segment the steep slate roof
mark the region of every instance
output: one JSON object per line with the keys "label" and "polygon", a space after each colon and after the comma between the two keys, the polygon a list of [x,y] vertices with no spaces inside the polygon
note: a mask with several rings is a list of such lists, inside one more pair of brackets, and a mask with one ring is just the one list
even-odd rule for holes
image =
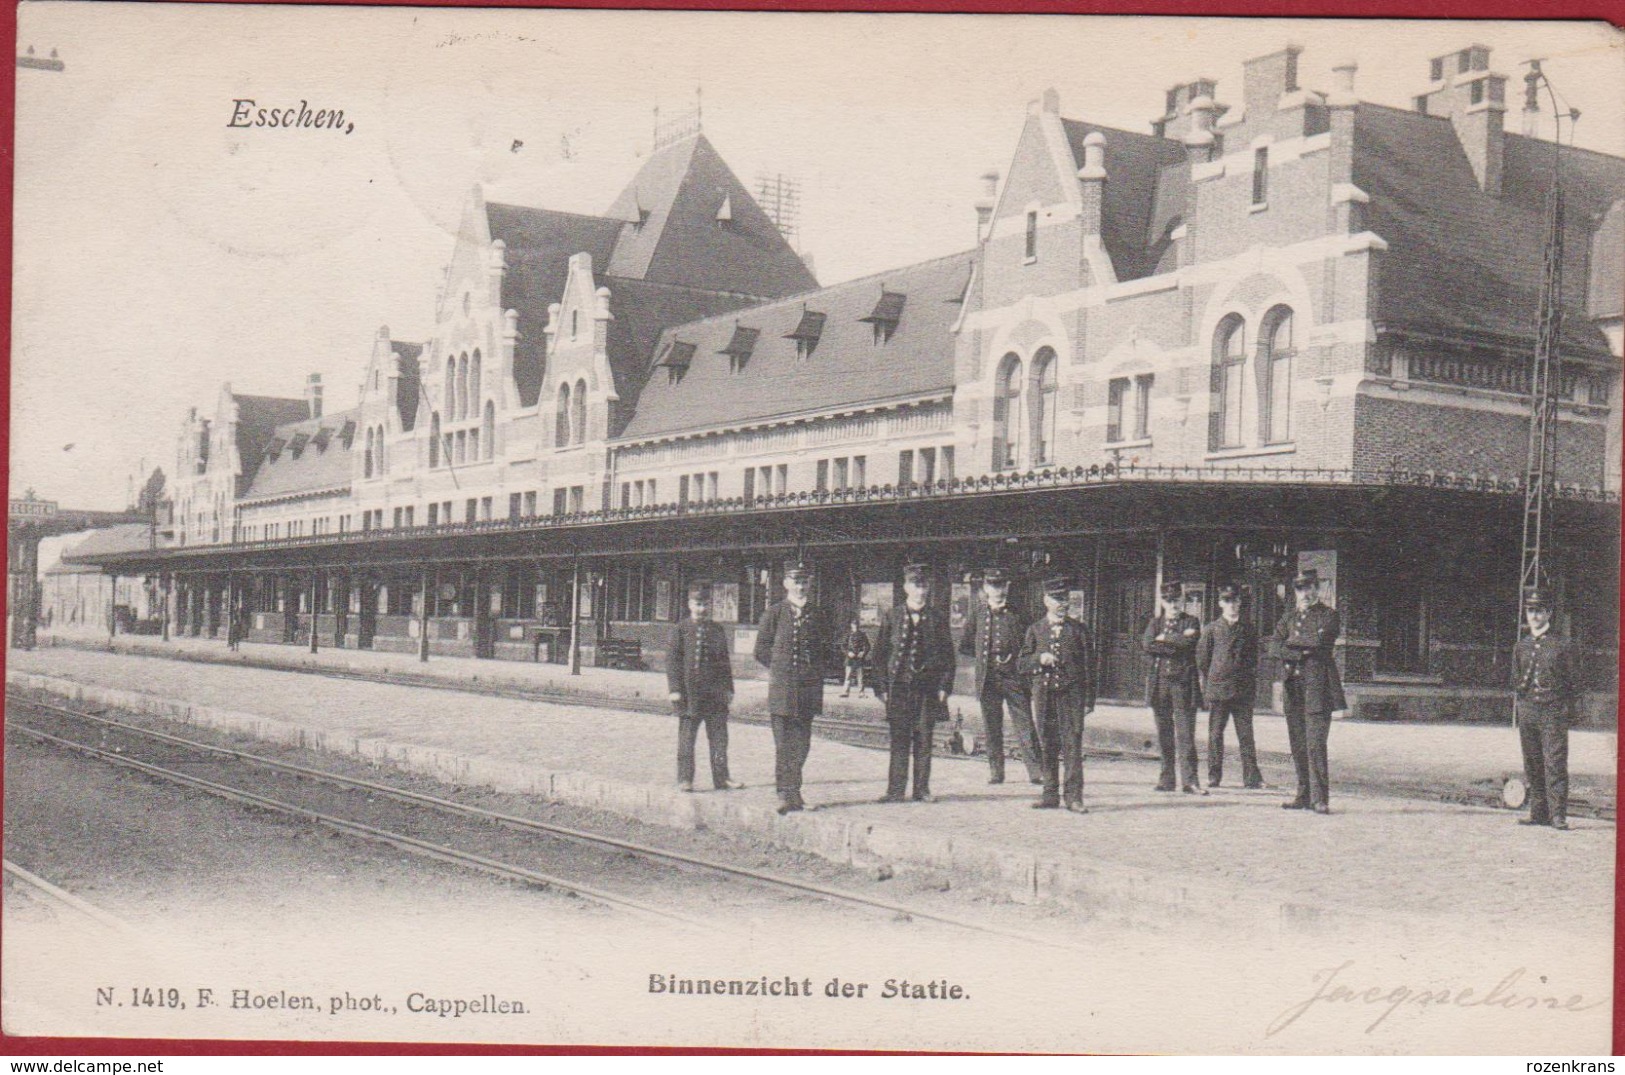
{"label": "steep slate roof", "polygon": [[1068,119],[1061,120],[1076,168],[1084,164],[1084,140],[1089,133],[1099,131],[1105,139],[1103,163],[1107,175],[1102,200],[1102,240],[1119,280],[1137,279],[1172,268],[1173,246],[1167,235],[1181,220],[1184,210],[1189,171],[1185,148],[1174,140]]}
{"label": "steep slate roof", "polygon": [[[278,426],[267,439],[267,445],[273,437],[284,442],[277,457],[264,456],[251,485],[242,495],[246,499],[294,495],[336,488],[348,488],[351,479],[354,444],[348,447],[338,435],[347,420],[359,419],[359,407],[310,419]],[[324,426],[329,432],[324,446],[318,446],[316,434]],[[297,457],[292,449],[302,434],[305,439]]]}
{"label": "steep slate roof", "polygon": [[49,575],[79,574],[83,573],[100,574],[100,568],[81,564],[82,557],[142,551],[153,548],[151,527],[144,523],[132,523],[88,531],[84,539],[61,553],[60,562],[44,572]]}
{"label": "steep slate roof", "polygon": [[410,431],[414,429],[421,388],[421,373],[420,358],[423,348],[422,344],[391,340],[390,347],[401,356],[397,404],[399,419],[403,430]]}
{"label": "steep slate roof", "polygon": [[237,494],[242,496],[252,483],[263,458],[263,454],[276,427],[305,418],[309,415],[309,403],[304,399],[233,394],[238,410],[238,420],[236,430],[236,442],[242,470],[238,480]]}
{"label": "steep slate roof", "polygon": [[1625,314],[1625,200],[1614,203],[1605,216],[1593,239],[1592,262],[1589,301],[1590,315],[1595,318],[1618,318]]}
{"label": "steep slate roof", "polygon": [[[1376,260],[1371,310],[1378,324],[1449,334],[1487,333],[1533,341],[1536,333],[1552,155],[1551,143],[1506,134],[1501,197],[1492,197],[1481,190],[1449,119],[1363,103],[1355,114],[1353,184],[1368,195],[1367,227],[1390,245]],[[1625,195],[1625,160],[1566,147],[1562,154],[1565,199],[1564,348],[1608,354],[1607,341],[1588,314],[1589,264],[1594,229],[1612,204]]]}
{"label": "steep slate roof", "polygon": [[[607,269],[616,276],[773,298],[818,287],[816,280],[702,133],[656,151],[608,210],[605,216],[628,222]],[[719,224],[718,212],[726,201],[729,220]]]}
{"label": "steep slate roof", "polygon": [[496,203],[485,204],[491,238],[505,242],[508,269],[503,278],[500,300],[502,309],[517,310],[519,337],[515,345],[514,378],[522,407],[536,405],[545,361],[547,311],[550,304],[560,301],[568,274],[568,258],[582,251],[592,256],[595,273],[603,273],[623,224],[618,220]]}
{"label": "steep slate roof", "polygon": [[[694,343],[695,350],[689,370],[674,384],[665,368],[655,369],[640,397],[636,413],[622,433],[622,439],[646,438],[688,431],[952,390],[954,358],[953,324],[957,321],[975,255],[968,251],[670,329],[663,336],[652,357],[657,361],[672,342]],[[864,321],[874,310],[883,290],[907,296],[899,323],[888,342],[876,345],[874,324]],[[827,314],[817,348],[805,360],[798,358],[796,342],[786,336],[796,330],[805,310]],[[731,374],[729,356],[722,353],[734,338],[736,325],[761,330],[744,370]]]}

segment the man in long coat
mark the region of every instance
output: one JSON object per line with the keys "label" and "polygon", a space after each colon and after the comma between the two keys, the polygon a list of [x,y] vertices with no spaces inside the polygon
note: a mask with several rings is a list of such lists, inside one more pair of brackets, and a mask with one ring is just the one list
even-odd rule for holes
{"label": "man in long coat", "polygon": [[887,790],[881,802],[901,802],[908,787],[911,756],[913,765],[912,799],[931,803],[930,780],[934,724],[946,717],[946,700],[953,687],[956,657],[945,613],[928,605],[929,589],[928,568],[922,564],[911,564],[904,568],[905,606],[891,609],[883,617],[873,651],[877,694],[883,693],[890,735],[890,755]]}
{"label": "man in long coat", "polygon": [[972,611],[960,643],[959,653],[975,658],[975,686],[982,713],[991,784],[1003,784],[1005,777],[1005,743],[1003,734],[1006,710],[1031,783],[1043,783],[1043,770],[1030,701],[1030,677],[1017,670],[1017,661],[1027,626],[1026,619],[1009,606],[1009,579],[1000,567],[988,567],[983,574],[983,600]]}
{"label": "man in long coat", "polygon": [[1142,648],[1151,658],[1147,682],[1147,701],[1153,711],[1161,757],[1161,771],[1156,791],[1170,792],[1175,789],[1176,758],[1181,788],[1185,793],[1206,794],[1199,784],[1195,736],[1195,719],[1199,688],[1195,654],[1201,627],[1200,621],[1180,608],[1183,588],[1179,582],[1166,582],[1161,588],[1161,611],[1148,622],[1142,637]]}
{"label": "man in long coat", "polygon": [[1511,682],[1516,696],[1516,715],[1528,786],[1530,814],[1520,825],[1547,825],[1558,830],[1567,830],[1566,814],[1568,795],[1568,730],[1576,717],[1580,694],[1573,643],[1552,630],[1550,605],[1544,593],[1532,589],[1525,594],[1524,609],[1529,631],[1515,644]]}
{"label": "man in long coat", "polygon": [[1332,714],[1346,709],[1347,704],[1335,658],[1335,643],[1340,634],[1340,614],[1319,600],[1320,582],[1316,568],[1305,569],[1294,580],[1296,607],[1286,612],[1277,624],[1271,642],[1272,655],[1282,662],[1283,705],[1298,784],[1296,795],[1282,807],[1295,810],[1311,809],[1318,814],[1329,814],[1329,778],[1328,741]]}
{"label": "man in long coat", "polygon": [[1018,660],[1019,671],[1031,678],[1033,707],[1041,742],[1044,790],[1034,809],[1052,809],[1064,805],[1071,812],[1088,813],[1082,803],[1084,718],[1094,708],[1096,691],[1094,651],[1087,628],[1067,615],[1072,580],[1059,576],[1045,582],[1046,616],[1028,627]]}
{"label": "man in long coat", "polygon": [[822,712],[824,668],[828,648],[822,616],[809,600],[810,569],[801,561],[789,561],[784,568],[785,599],[770,607],[760,623],[754,654],[756,661],[769,668],[769,708],[775,745],[776,786],[780,802],[778,813],[783,814],[806,809],[801,792],[803,770],[810,748],[814,718]]}
{"label": "man in long coat", "polygon": [[679,716],[678,757],[678,785],[685,793],[694,791],[696,739],[701,723],[706,728],[713,785],[717,790],[732,790],[744,787],[730,778],[728,760],[728,712],[734,692],[729,633],[711,619],[711,581],[699,578],[688,583],[687,598],[690,617],[672,628],[667,653],[668,694]]}
{"label": "man in long coat", "polygon": [[1253,726],[1253,710],[1256,692],[1257,633],[1252,624],[1241,617],[1241,596],[1235,585],[1224,585],[1217,593],[1221,613],[1204,627],[1197,644],[1196,661],[1208,710],[1208,784],[1213,788],[1222,782],[1225,727],[1233,717],[1240,751],[1244,788],[1263,788],[1263,781],[1258,765]]}

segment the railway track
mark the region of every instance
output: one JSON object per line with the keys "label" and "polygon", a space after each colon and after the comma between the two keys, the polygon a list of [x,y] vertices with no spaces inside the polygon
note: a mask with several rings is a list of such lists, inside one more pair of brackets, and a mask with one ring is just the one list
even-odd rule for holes
{"label": "railway track", "polygon": [[[403,852],[578,897],[638,915],[712,931],[720,928],[715,922],[605,888],[579,876],[594,871],[593,859],[647,863],[727,882],[742,882],[779,897],[816,898],[829,903],[1051,947],[1071,947],[1052,939],[768,871],[755,869],[494,810],[153,730],[101,715],[7,693],[6,731],[66,749],[167,782],[397,848]],[[519,838],[490,853],[475,852],[446,839],[429,839],[401,830],[410,826],[357,819],[383,800],[406,812],[449,820],[451,830],[504,830]],[[556,858],[558,845],[566,843],[589,860],[567,874],[533,868],[510,859],[536,854],[531,842],[540,840]],[[316,808],[297,786],[321,785],[350,800],[348,806]]]}
{"label": "railway track", "polygon": [[64,907],[74,913],[109,929],[132,936],[137,932],[125,922],[25,869],[6,858],[3,862],[4,872],[28,891],[41,898],[50,906]]}

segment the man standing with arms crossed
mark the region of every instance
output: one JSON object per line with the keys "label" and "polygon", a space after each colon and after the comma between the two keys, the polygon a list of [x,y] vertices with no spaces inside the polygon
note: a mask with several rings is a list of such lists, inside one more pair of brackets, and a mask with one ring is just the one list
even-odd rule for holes
{"label": "man standing with arms crossed", "polygon": [[718,790],[737,790],[744,786],[730,779],[728,761],[728,711],[734,692],[728,633],[711,619],[711,581],[698,579],[688,583],[687,596],[690,618],[672,628],[667,654],[668,694],[679,715],[678,770],[679,789],[685,792],[694,791],[696,739],[701,722],[706,726],[713,786]]}
{"label": "man standing with arms crossed", "polygon": [[1156,791],[1173,792],[1177,757],[1181,790],[1191,794],[1208,794],[1200,787],[1195,742],[1195,713],[1198,701],[1198,685],[1195,654],[1201,627],[1199,620],[1180,609],[1183,586],[1177,582],[1165,582],[1160,589],[1161,611],[1149,621],[1142,638],[1143,650],[1152,657],[1146,689],[1156,724],[1162,764]]}
{"label": "man standing with arms crossed", "polygon": [[1572,642],[1551,629],[1551,606],[1543,592],[1531,588],[1524,597],[1524,612],[1529,631],[1515,645],[1511,683],[1516,694],[1516,714],[1528,788],[1530,815],[1520,825],[1548,825],[1555,830],[1568,830],[1566,815],[1568,792],[1568,730],[1576,715],[1579,693]]}
{"label": "man standing with arms crossed", "polygon": [[1332,714],[1345,709],[1347,705],[1335,659],[1335,643],[1340,633],[1340,614],[1319,601],[1319,571],[1306,567],[1294,580],[1296,608],[1286,612],[1277,625],[1272,638],[1272,655],[1282,660],[1283,706],[1298,783],[1295,798],[1281,805],[1288,810],[1312,809],[1317,814],[1329,814],[1329,779],[1328,740]]}
{"label": "man standing with arms crossed", "polygon": [[775,746],[776,785],[780,804],[777,812],[782,815],[806,809],[801,793],[803,769],[810,749],[813,720],[822,710],[824,660],[827,650],[823,624],[808,597],[811,569],[799,560],[791,560],[783,567],[786,598],[770,607],[762,619],[754,651],[755,660],[769,668],[769,707]]}
{"label": "man standing with arms crossed", "polygon": [[1252,719],[1256,690],[1257,634],[1252,625],[1241,618],[1241,596],[1235,585],[1224,585],[1217,592],[1221,614],[1203,628],[1197,645],[1196,662],[1209,712],[1208,785],[1216,788],[1222,783],[1225,727],[1233,716],[1242,763],[1244,788],[1256,789],[1264,786],[1258,766]]}
{"label": "man standing with arms crossed", "polygon": [[908,787],[911,754],[913,765],[912,799],[919,802],[935,802],[929,788],[934,724],[946,716],[946,700],[953,686],[956,660],[950,630],[944,613],[927,605],[930,588],[927,565],[916,563],[904,567],[905,605],[884,615],[873,651],[877,693],[885,703],[890,735],[890,754],[887,790],[880,802],[901,802]]}
{"label": "man standing with arms crossed", "polygon": [[1026,621],[1009,607],[1009,579],[1000,567],[988,567],[983,573],[983,601],[974,608],[958,649],[961,655],[975,657],[975,684],[980,703],[990,771],[989,784],[1003,784],[1005,777],[1004,717],[1007,707],[1016,740],[1031,783],[1042,784],[1043,772],[1029,695],[1030,678],[1017,671],[1017,660],[1026,631]]}

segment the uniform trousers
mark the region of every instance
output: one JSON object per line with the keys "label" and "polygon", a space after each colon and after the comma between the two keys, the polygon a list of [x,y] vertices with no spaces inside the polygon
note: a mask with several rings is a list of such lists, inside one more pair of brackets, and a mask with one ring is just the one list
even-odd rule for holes
{"label": "uniform trousers", "polygon": [[677,770],[679,783],[692,784],[695,778],[695,751],[698,732],[702,722],[705,727],[709,749],[711,773],[715,788],[722,788],[729,782],[728,757],[728,708],[724,705],[703,707],[700,713],[695,715],[679,714]]}
{"label": "uniform trousers", "polygon": [[812,739],[813,719],[812,715],[798,716],[775,714],[770,718],[775,747],[776,788],[780,800],[789,805],[804,806],[801,794],[803,768],[809,753]]}
{"label": "uniform trousers", "polygon": [[[1081,693],[1074,691],[1050,691],[1040,688],[1035,693],[1034,701],[1036,709],[1038,733],[1041,739],[1043,780],[1042,801],[1048,803],[1064,802],[1069,805],[1081,804],[1084,784],[1083,765],[1083,740],[1085,708]],[[1064,763],[1064,783],[1061,777]]]}
{"label": "uniform trousers", "polygon": [[1198,766],[1195,741],[1195,708],[1183,703],[1187,691],[1169,686],[1159,686],[1153,690],[1151,702],[1158,735],[1161,764],[1159,787],[1172,788],[1175,784],[1176,756],[1182,786],[1195,786],[1198,782]]}
{"label": "uniform trousers", "polygon": [[1030,701],[1024,686],[1012,677],[990,671],[987,675],[979,698],[991,776],[996,782],[1005,779],[1004,716],[1008,710],[1017,745],[1031,781],[1039,782],[1043,776],[1042,759]]}
{"label": "uniform trousers", "polygon": [[1224,737],[1227,724],[1233,718],[1239,747],[1243,773],[1243,785],[1250,787],[1262,786],[1262,777],[1258,767],[1253,725],[1253,708],[1250,699],[1238,698],[1213,701],[1210,706],[1208,722],[1208,783],[1215,786],[1221,784],[1225,749]]}
{"label": "uniform trousers", "polygon": [[1568,714],[1566,706],[1536,703],[1520,700],[1517,707],[1519,732],[1527,781],[1531,819],[1540,823],[1565,821],[1568,796]]}
{"label": "uniform trousers", "polygon": [[911,755],[913,766],[912,798],[920,799],[929,794],[934,723],[937,698],[934,690],[901,684],[887,694],[886,707],[890,738],[887,796],[902,797],[908,784]]}
{"label": "uniform trousers", "polygon": [[1288,676],[1284,682],[1283,708],[1298,784],[1296,798],[1300,803],[1325,804],[1329,803],[1329,777],[1328,744],[1331,716],[1330,712],[1306,712],[1302,677]]}

